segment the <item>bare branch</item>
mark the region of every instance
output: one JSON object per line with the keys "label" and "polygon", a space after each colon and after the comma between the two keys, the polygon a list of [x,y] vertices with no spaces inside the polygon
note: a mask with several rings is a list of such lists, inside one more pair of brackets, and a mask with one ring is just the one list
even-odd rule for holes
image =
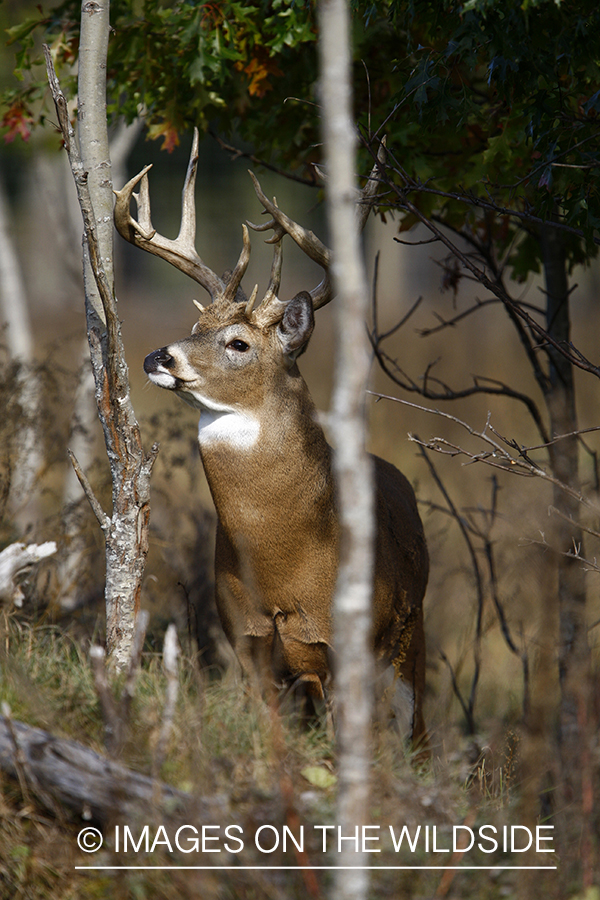
{"label": "bare branch", "polygon": [[96,497],[92,487],[73,452],[69,448],[67,452],[78,480],[102,530],[107,531],[110,527],[111,523],[111,519],[104,511],[100,503]]}
{"label": "bare branch", "polygon": [[[548,435],[540,412],[535,402],[530,396],[492,379],[481,376],[473,376],[474,383],[471,387],[455,390],[439,379],[431,377],[431,372],[437,361],[429,364],[419,384],[402,370],[398,362],[387,354],[381,346],[381,340],[389,336],[406,322],[417,306],[417,301],[397,326],[380,336],[369,334],[374,353],[381,368],[390,378],[404,390],[434,401],[447,401],[465,398],[480,394],[503,396],[516,400],[525,406],[534,422],[543,441],[548,440]],[[429,387],[430,383],[439,386],[440,390],[434,390]]]}
{"label": "bare branch", "polygon": [[[520,447],[516,441],[503,438],[491,425],[489,411],[485,427],[479,431],[457,417],[437,409],[433,409],[416,404],[403,399],[371,391],[366,392],[380,399],[392,400],[415,409],[445,418],[461,426],[472,436],[481,440],[490,448],[476,454],[442,437],[434,437],[427,441],[421,441],[418,437],[408,434],[410,440],[427,449],[450,456],[465,456],[470,463],[483,463],[489,466],[516,474],[529,477],[539,477],[558,488],[596,514],[600,516],[600,508],[593,503],[580,491],[571,487],[558,479],[539,465],[528,459],[526,449]],[[518,456],[512,456],[505,447],[517,448]],[[498,436],[505,446],[494,439],[489,432]]]}
{"label": "bare branch", "polygon": [[240,158],[249,159],[253,164],[257,166],[273,172],[291,181],[310,187],[316,187],[320,186],[319,180],[315,177],[316,171],[315,167],[312,168],[313,178],[304,178],[284,169],[276,166],[264,159],[257,157],[253,154],[231,145],[225,142],[221,137],[211,130],[208,132],[218,144],[220,148],[229,154],[234,161]]}
{"label": "bare branch", "polygon": [[[467,721],[470,733],[474,732],[475,728],[474,707],[475,707],[476,691],[479,679],[481,663],[481,644],[483,620],[483,610],[485,595],[484,586],[475,548],[463,519],[451,498],[422,443],[420,449],[421,455],[427,464],[430,472],[447,505],[452,516],[457,523],[467,547],[475,580],[477,595],[477,607],[476,628],[474,648],[474,662],[475,666],[468,703],[466,707],[461,698],[461,704],[467,716]],[[420,439],[414,438],[419,443]]]}
{"label": "bare branch", "polygon": [[453,691],[459,702],[464,714],[467,726],[467,730],[469,734],[473,734],[475,731],[475,724],[473,719],[472,712],[469,708],[463,697],[457,682],[454,670],[446,654],[440,649],[440,656],[443,662],[447,665],[450,672]]}
{"label": "bare branch", "polygon": [[[426,226],[433,236],[446,246],[453,256],[488,290],[500,299],[510,313],[523,321],[530,330],[572,364],[600,378],[600,366],[592,363],[579,351],[556,340],[517,302],[513,299],[503,287],[489,278],[485,271],[477,266],[441,229],[410,200],[408,195],[416,190],[426,190],[423,186],[415,183],[397,166],[393,169],[403,182],[403,187],[398,186],[389,176],[384,165],[379,167],[381,178],[396,195],[399,207],[409,212],[419,221]],[[507,215],[516,214],[514,210],[496,208],[491,204],[487,204],[478,198],[460,194],[453,194],[431,190],[431,192],[453,199],[490,209],[495,212]],[[546,222],[536,217],[519,214],[519,216],[540,225],[547,225],[553,227],[562,227],[556,222]],[[582,235],[578,230],[564,226],[566,230]],[[595,239],[596,243],[600,243],[600,239]]]}

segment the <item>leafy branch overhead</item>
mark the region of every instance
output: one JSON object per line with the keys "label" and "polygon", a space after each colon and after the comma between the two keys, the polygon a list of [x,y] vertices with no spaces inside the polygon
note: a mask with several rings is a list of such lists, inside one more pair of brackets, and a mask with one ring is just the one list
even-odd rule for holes
{"label": "leafy branch overhead", "polygon": [[[404,170],[412,201],[425,216],[435,215],[455,230],[475,232],[522,280],[541,263],[535,223],[561,217],[570,267],[596,256],[600,209],[597,175],[600,98],[600,73],[596,50],[600,41],[600,8],[594,0],[527,0],[468,0],[388,0],[378,3],[355,0],[353,6],[355,113],[367,146],[384,135]],[[275,165],[296,168],[320,162],[316,48],[316,3],[293,0],[206,3],[112,0],[108,73],[109,117],[145,117],[150,137],[162,139],[164,148],[171,150],[194,124],[229,140],[247,142],[255,154]],[[75,95],[66,77],[78,54],[79,0],[67,0],[48,13],[42,12],[9,30],[21,86],[5,94],[7,137],[27,136],[33,122],[45,114],[43,74],[36,66],[37,32],[43,29],[66,88]],[[399,208],[402,230],[408,230],[418,219],[391,196],[388,205]],[[366,148],[360,170],[370,170]]]}

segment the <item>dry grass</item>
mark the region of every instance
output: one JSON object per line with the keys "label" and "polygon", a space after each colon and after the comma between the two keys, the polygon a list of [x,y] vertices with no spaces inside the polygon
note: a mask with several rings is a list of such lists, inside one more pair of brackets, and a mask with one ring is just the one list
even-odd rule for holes
{"label": "dry grass", "polygon": [[[5,779],[0,796],[0,898],[92,898],[113,895],[117,898],[290,898],[326,895],[330,873],[291,870],[290,865],[321,865],[335,861],[334,839],[324,858],[318,824],[335,824],[335,765],[333,749],[322,727],[304,731],[247,698],[233,672],[212,680],[189,658],[184,658],[180,674],[180,690],[176,719],[161,777],[172,785],[197,795],[223,798],[223,826],[237,822],[248,836],[265,823],[298,834],[302,824],[306,834],[305,854],[259,854],[250,844],[237,861],[253,865],[275,864],[289,867],[284,871],[188,871],[182,865],[213,865],[215,857],[172,858],[159,847],[151,857],[128,855],[128,864],[177,864],[177,871],[120,871],[83,873],[74,866],[89,864],[89,857],[78,851],[75,838],[83,823],[67,814],[61,822],[47,812],[32,793]],[[396,735],[388,731],[376,736],[371,825],[378,825],[382,852],[372,859],[377,866],[399,865],[399,855],[394,853],[388,829],[437,827],[438,846],[449,846],[453,826],[508,825],[531,820],[531,811],[524,820],[519,732],[499,727],[484,747],[461,736],[459,728],[448,725],[434,734],[434,761],[419,772],[413,768]],[[2,698],[10,705],[13,717],[102,750],[103,726],[86,653],[81,643],[58,629],[5,615],[2,621]],[[434,896],[522,897],[518,872],[391,871],[380,869],[373,873],[372,896],[397,898]],[[144,653],[121,762],[150,774],[164,699],[165,681],[158,653]],[[451,855],[425,853],[422,839],[418,850],[401,864],[430,865],[448,861]],[[102,852],[103,864],[121,863],[107,836],[107,850]]]}

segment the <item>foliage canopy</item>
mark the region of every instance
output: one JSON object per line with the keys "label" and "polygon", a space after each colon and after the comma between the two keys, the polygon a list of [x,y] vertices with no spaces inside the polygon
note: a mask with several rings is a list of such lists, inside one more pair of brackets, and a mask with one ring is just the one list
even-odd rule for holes
{"label": "foliage canopy", "polygon": [[[519,279],[539,268],[539,247],[532,221],[559,216],[566,227],[568,264],[586,261],[596,254],[600,216],[598,135],[600,104],[600,6],[593,0],[471,0],[461,3],[454,0],[353,0],[356,116],[364,141],[364,169],[369,168],[375,141],[385,133],[398,170],[409,176],[413,201],[426,216],[434,214],[452,228],[471,230],[507,259]],[[109,52],[109,118],[145,116],[150,138],[162,138],[165,149],[173,149],[181,133],[195,125],[244,142],[265,159],[282,167],[303,167],[310,181],[319,158],[319,132],[316,46],[317,28],[315,0],[222,0],[218,2],[142,0],[113,0],[111,7],[112,34]],[[15,73],[22,85],[5,93],[7,139],[28,134],[31,122],[43,117],[45,84],[37,67],[37,35],[43,30],[71,97],[77,88],[67,80],[78,53],[80,0],[66,0],[48,13],[39,12],[9,30],[9,41],[17,47]],[[413,215],[402,212],[402,228],[415,224]],[[521,219],[501,213],[510,207]]]}

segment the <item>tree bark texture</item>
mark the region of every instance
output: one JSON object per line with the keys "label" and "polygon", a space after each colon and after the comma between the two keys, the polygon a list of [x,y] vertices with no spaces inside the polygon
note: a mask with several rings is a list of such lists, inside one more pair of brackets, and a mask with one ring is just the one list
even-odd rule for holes
{"label": "tree bark texture", "polygon": [[106,118],[106,53],[109,30],[109,0],[90,0],[82,4],[79,86],[79,150],[68,117],[66,103],[46,52],[51,87],[74,177],[84,221],[84,272],[87,326],[98,411],[102,425],[112,475],[112,516],[101,509],[81,469],[75,468],[105,536],[106,560],[106,643],[109,663],[118,671],[127,666],[140,599],[141,586],[148,546],[150,474],[157,450],[156,445],[148,455],[143,450],[139,428],[130,399],[129,381],[113,287],[112,192]]}
{"label": "tree bark texture", "polygon": [[[558,657],[560,690],[559,743],[562,821],[560,832],[563,843],[563,881],[566,886],[572,879],[579,880],[581,830],[586,827],[582,817],[584,759],[588,742],[588,724],[590,705],[590,654],[587,636],[586,611],[586,577],[582,562],[563,555],[578,545],[584,558],[582,531],[576,524],[580,511],[577,500],[554,486],[553,503],[559,514],[553,523],[552,543],[557,549],[557,589],[559,622]],[[551,337],[568,347],[570,340],[569,292],[566,259],[562,236],[558,230],[546,225],[541,234],[546,292],[546,328]],[[550,347],[548,386],[545,397],[550,420],[551,436],[572,434],[578,430],[573,365],[563,356]],[[551,470],[557,479],[577,491],[580,487],[577,437],[568,437],[549,446]]]}
{"label": "tree bark texture", "polygon": [[[355,149],[356,139],[352,110],[350,59],[350,27],[347,0],[323,0],[320,4],[320,56],[322,119],[326,173],[326,200],[333,259],[332,270],[337,316],[337,351],[333,411],[336,440],[335,469],[338,487],[341,530],[339,574],[334,602],[335,708],[339,766],[338,821],[344,833],[353,833],[355,827],[369,822],[373,664],[371,645],[371,608],[374,531],[373,494],[371,464],[365,450],[365,391],[369,375],[370,359],[365,327],[368,297],[356,211]],[[333,895],[340,900],[358,900],[368,895],[368,871],[337,869]],[[339,865],[366,865],[367,858],[347,848],[339,856]]]}
{"label": "tree bark texture", "polygon": [[167,822],[199,815],[207,819],[224,811],[217,798],[211,801],[199,799],[126,767],[75,741],[59,738],[43,730],[0,716],[0,770],[13,778],[18,778],[25,787],[35,793],[40,801],[55,814],[64,808],[101,824],[120,819],[130,823],[147,818],[151,809],[161,813],[161,821]]}
{"label": "tree bark texture", "polygon": [[[63,490],[63,526],[62,537],[64,545],[59,564],[60,603],[63,609],[72,610],[84,603],[92,590],[91,577],[88,564],[88,541],[82,524],[85,511],[81,505],[81,486],[71,465],[67,473]],[[69,440],[69,446],[84,472],[94,459],[97,415],[94,374],[90,364],[90,350],[86,336],[81,345],[81,363],[79,370]],[[111,171],[117,184],[123,184],[126,180],[126,162],[142,129],[142,120],[137,120],[129,126],[122,122],[111,137],[109,151]],[[86,246],[84,244],[85,266],[88,271],[86,285],[93,298],[93,305],[103,311],[100,297],[90,264]],[[58,209],[61,205],[60,187],[53,200]],[[103,238],[112,242],[112,230],[107,228]],[[53,177],[52,168],[46,165],[46,176]],[[73,229],[68,227],[67,242],[72,235]]]}
{"label": "tree bark texture", "polygon": [[8,202],[3,185],[0,183],[0,311],[7,328],[6,338],[11,360],[19,366],[16,382],[18,406],[22,409],[14,426],[12,453],[13,462],[8,497],[9,506],[22,534],[36,517],[35,503],[29,502],[37,475],[43,464],[41,449],[42,443],[38,432],[40,393],[40,382],[33,363],[33,339],[26,290],[20,264],[9,223]]}

